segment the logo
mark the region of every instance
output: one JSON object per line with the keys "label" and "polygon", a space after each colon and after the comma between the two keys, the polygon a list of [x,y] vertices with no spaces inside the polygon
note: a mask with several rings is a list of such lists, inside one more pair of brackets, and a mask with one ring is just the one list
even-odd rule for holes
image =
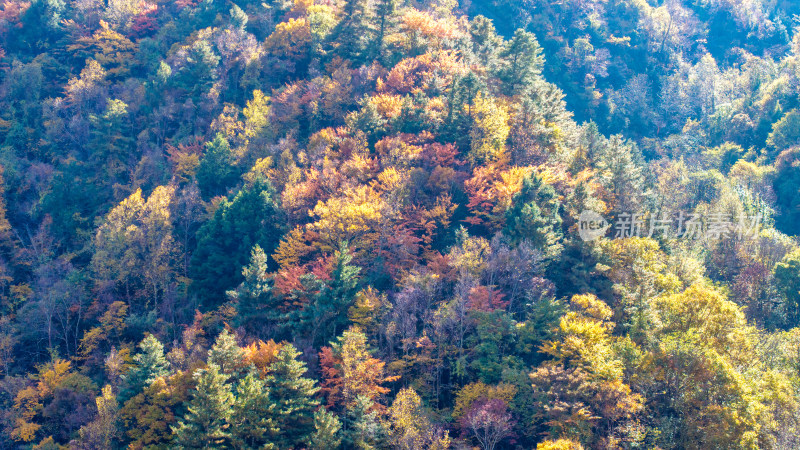
{"label": "logo", "polygon": [[579,235],[583,241],[593,241],[605,235],[611,225],[597,212],[589,210],[585,210],[580,213],[578,222],[579,228]]}

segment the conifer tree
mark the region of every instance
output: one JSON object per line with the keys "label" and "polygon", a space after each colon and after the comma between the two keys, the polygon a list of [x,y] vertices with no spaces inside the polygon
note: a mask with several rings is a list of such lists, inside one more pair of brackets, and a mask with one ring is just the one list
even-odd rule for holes
{"label": "conifer tree", "polygon": [[370,450],[382,448],[386,437],[386,431],[374,408],[374,402],[366,396],[360,395],[353,400],[350,406],[345,412],[346,424],[343,441],[345,448],[356,448],[364,450]]}
{"label": "conifer tree", "polygon": [[375,18],[376,22],[375,31],[375,37],[372,44],[373,48],[373,57],[380,60],[383,56],[385,45],[385,39],[386,35],[391,29],[394,23],[394,16],[397,10],[398,0],[378,0],[375,5]]}
{"label": "conifer tree", "polygon": [[796,146],[782,152],[775,161],[776,175],[773,181],[773,187],[776,197],[776,202],[780,213],[776,218],[776,228],[788,234],[800,235],[800,163],[800,146]]}
{"label": "conifer tree", "polygon": [[541,177],[535,173],[524,180],[523,185],[519,193],[513,197],[512,205],[506,213],[506,227],[504,231],[513,241],[529,240],[533,246],[551,256],[557,255],[561,248],[559,241],[562,236],[560,210],[560,203],[553,187],[543,181]]}
{"label": "conifer tree", "polygon": [[326,281],[324,287],[316,297],[307,317],[314,330],[315,342],[326,342],[337,334],[337,332],[345,327],[347,323],[347,310],[354,302],[358,289],[358,275],[360,268],[351,264],[352,257],[346,247],[342,246],[335,256],[336,262],[329,281]]}
{"label": "conifer tree", "polygon": [[105,112],[101,116],[90,115],[90,121],[93,126],[89,146],[89,158],[95,171],[98,183],[109,186],[116,182],[122,183],[129,167],[136,161],[131,161],[135,143],[130,132],[131,126],[129,117],[128,106],[125,102],[117,99],[109,99]]}
{"label": "conifer tree", "polygon": [[244,351],[237,344],[235,336],[225,328],[218,336],[213,346],[209,352],[208,362],[218,367],[221,373],[233,377],[237,376],[244,367]]}
{"label": "conifer tree", "polygon": [[207,368],[198,370],[194,375],[196,386],[188,403],[187,411],[183,418],[174,429],[176,442],[180,448],[195,449],[203,449],[224,447],[230,440],[230,420],[233,410],[234,396],[227,382],[228,378],[215,364],[210,363]]}
{"label": "conifer tree", "polygon": [[480,95],[486,90],[486,83],[471,71],[464,76],[454,81],[448,95],[448,109],[447,124],[445,130],[446,138],[458,144],[459,148],[464,149],[469,148],[471,140],[470,131],[476,115],[475,100]]}
{"label": "conifer tree", "polygon": [[495,27],[491,20],[481,15],[477,15],[470,21],[469,32],[472,43],[472,51],[473,55],[480,63],[489,68],[494,68],[497,64],[497,52],[503,47],[502,38],[497,35]]}
{"label": "conifer tree", "polygon": [[283,226],[282,214],[274,199],[274,192],[270,183],[259,177],[251,183],[246,184],[232,200],[223,200],[216,210],[213,218],[198,230],[198,245],[191,259],[189,274],[192,278],[191,292],[197,295],[204,304],[212,307],[222,302],[226,290],[236,287],[242,280],[241,269],[248,261],[251,249],[257,244],[269,255],[273,252],[281,237]]}
{"label": "conifer tree", "polygon": [[364,57],[364,52],[372,34],[369,25],[369,15],[368,2],[365,0],[346,0],[343,7],[341,16],[342,18],[331,34],[331,40],[336,42],[338,53],[342,58],[352,60],[356,65],[360,65]]}
{"label": "conifer tree", "polygon": [[121,403],[141,392],[158,378],[163,377],[169,374],[169,363],[165,357],[163,344],[155,337],[151,333],[142,340],[139,346],[140,352],[133,358],[136,365],[132,368],[124,375],[125,387],[120,394],[120,399]]}
{"label": "conifer tree", "polygon": [[540,75],[544,61],[542,50],[533,34],[518,28],[500,56],[504,63],[498,74],[498,76],[503,83],[503,90],[506,95],[515,95],[523,92],[529,86],[536,76]]}
{"label": "conifer tree", "polygon": [[272,280],[268,273],[268,257],[257,243],[252,250],[249,264],[242,269],[243,282],[234,290],[229,291],[225,294],[232,300],[235,301],[237,310],[236,321],[236,326],[244,326],[246,330],[256,333],[264,326],[264,322],[273,318],[276,312],[271,303],[272,299]]}
{"label": "conifer tree", "polygon": [[[17,250],[17,243],[15,239],[11,225],[7,218],[6,193],[6,183],[3,175],[4,171],[4,167],[0,164],[0,285],[5,284],[10,284],[13,280],[12,274],[10,270],[12,261]],[[7,295],[4,293],[0,295],[0,310],[7,314],[10,313],[11,305]]]}
{"label": "conifer tree", "polygon": [[315,430],[310,437],[308,443],[310,448],[317,450],[335,450],[341,447],[342,440],[340,431],[341,429],[341,423],[337,416],[329,412],[324,408],[320,408],[314,414],[314,424]]}
{"label": "conifer tree", "polygon": [[645,175],[640,153],[635,144],[624,141],[621,136],[616,135],[604,141],[595,157],[596,166],[601,170],[600,179],[610,192],[614,211],[618,213],[634,213],[642,202],[645,189]]}
{"label": "conifer tree", "polygon": [[217,133],[214,139],[206,144],[206,150],[197,168],[196,177],[200,190],[204,198],[208,199],[218,195],[224,195],[227,188],[235,182],[237,175],[233,168],[234,161],[232,152],[229,143],[222,133]]}
{"label": "conifer tree", "polygon": [[281,430],[277,426],[275,418],[275,409],[276,405],[270,398],[269,391],[265,380],[259,378],[253,370],[246,377],[239,382],[236,389],[236,399],[233,406],[230,422],[231,442],[234,448],[241,449],[255,448],[268,450],[275,448],[273,441],[279,434]]}
{"label": "conifer tree", "polygon": [[281,432],[274,442],[278,448],[291,448],[300,443],[304,442],[314,430],[313,412],[320,402],[313,397],[319,389],[314,386],[315,382],[311,379],[304,377],[307,370],[305,363],[297,360],[300,353],[290,344],[284,344],[278,352],[277,359],[270,367],[271,372],[266,379],[266,385],[269,390],[270,399],[274,406],[274,414],[276,425]]}
{"label": "conifer tree", "polygon": [[785,256],[782,261],[776,264],[773,271],[777,289],[784,299],[784,309],[786,316],[788,327],[796,327],[800,321],[800,250],[797,250]]}

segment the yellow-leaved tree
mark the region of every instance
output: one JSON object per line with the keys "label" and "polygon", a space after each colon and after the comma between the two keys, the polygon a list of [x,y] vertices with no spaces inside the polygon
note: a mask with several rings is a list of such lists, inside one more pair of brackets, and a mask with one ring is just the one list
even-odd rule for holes
{"label": "yellow-leaved tree", "polygon": [[574,295],[570,302],[571,310],[561,318],[556,339],[543,345],[541,350],[554,358],[541,366],[530,375],[538,400],[543,406],[543,410],[535,415],[540,432],[554,438],[578,441],[600,448],[614,447],[622,443],[636,443],[641,441],[642,429],[639,416],[644,406],[642,396],[634,392],[625,379],[623,356],[639,354],[639,349],[626,337],[617,337],[612,334],[615,324],[609,320],[614,316],[611,308],[604,302],[593,295]]}
{"label": "yellow-leaved tree", "polygon": [[177,245],[172,234],[173,229],[169,208],[175,193],[174,186],[159,186],[145,201],[140,188],[118,205],[106,216],[105,223],[99,227],[93,240],[95,251],[92,260],[92,268],[102,287],[110,288],[123,294],[130,302],[134,299],[146,299],[142,307],[146,309],[157,304],[164,290],[175,278],[176,272],[174,266],[177,253]]}
{"label": "yellow-leaved tree", "polygon": [[470,146],[469,161],[476,165],[492,161],[497,161],[506,158],[506,143],[510,131],[508,111],[506,107],[497,103],[497,101],[480,93],[475,99],[472,109],[473,122],[470,131]]}
{"label": "yellow-leaved tree", "polygon": [[411,388],[406,388],[399,391],[389,410],[389,435],[395,449],[410,450],[423,448],[433,450],[442,450],[450,448],[450,439],[447,431],[433,426],[418,394]]}
{"label": "yellow-leaved tree", "polygon": [[324,202],[319,201],[310,214],[317,219],[310,227],[319,234],[319,244],[322,251],[331,252],[336,250],[341,242],[348,243],[356,255],[373,248],[382,231],[388,228],[386,221],[385,212],[390,208],[377,191],[368,186],[360,186],[356,188],[348,188],[342,196],[333,197]]}

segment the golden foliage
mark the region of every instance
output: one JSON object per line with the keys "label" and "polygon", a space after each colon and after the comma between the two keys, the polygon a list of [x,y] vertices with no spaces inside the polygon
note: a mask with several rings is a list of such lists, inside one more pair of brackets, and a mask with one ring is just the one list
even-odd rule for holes
{"label": "golden foliage", "polygon": [[[469,160],[475,165],[487,162],[500,161],[506,159],[506,143],[510,131],[508,110],[505,106],[501,105],[495,100],[479,93],[471,107],[473,121],[470,133],[471,145]],[[469,105],[465,105],[465,110]]]}
{"label": "golden foliage", "polygon": [[465,414],[472,403],[477,400],[482,399],[486,399],[490,400],[497,399],[503,400],[506,404],[510,404],[517,393],[517,389],[514,385],[503,383],[497,385],[491,386],[481,382],[475,382],[466,385],[457,392],[452,414],[453,419],[458,420]]}
{"label": "golden foliage", "polygon": [[399,391],[394,401],[389,409],[390,437],[396,448],[404,450],[427,449],[445,449],[450,448],[450,438],[446,431],[437,433],[423,409],[421,400],[418,394],[411,388],[406,388]]}
{"label": "golden foliage", "polygon": [[57,358],[50,362],[38,367],[37,382],[35,386],[29,386],[19,391],[14,400],[14,409],[22,416],[15,419],[15,426],[11,433],[12,439],[23,442],[32,442],[41,426],[33,421],[44,407],[42,402],[53,395],[56,390],[70,374],[72,362]]}
{"label": "golden foliage", "polygon": [[265,40],[265,48],[271,53],[276,56],[293,60],[299,60],[307,56],[312,39],[310,29],[305,18],[289,18],[288,22],[282,22],[277,25],[274,32]]}
{"label": "golden foliage", "polygon": [[347,189],[341,197],[334,197],[325,202],[319,202],[310,214],[317,220],[309,227],[320,235],[320,245],[323,251],[333,251],[337,249],[340,242],[345,242],[355,245],[357,249],[364,250],[370,247],[378,237],[377,230],[380,230],[388,206],[378,192],[367,186],[360,186],[354,189]]}
{"label": "golden foliage", "polygon": [[559,439],[555,440],[548,440],[541,442],[537,445],[536,450],[582,450],[585,448],[578,442],[573,440],[567,439]]}
{"label": "golden foliage", "polygon": [[265,377],[269,374],[271,364],[277,359],[277,355],[283,344],[276,343],[272,340],[266,341],[258,340],[243,348],[245,365],[253,365],[259,372],[261,378]]}
{"label": "golden foliage", "polygon": [[99,318],[100,325],[92,328],[85,332],[81,340],[78,350],[81,359],[87,358],[98,348],[101,343],[105,341],[114,334],[119,335],[125,329],[125,318],[127,317],[128,305],[121,301],[116,301],[109,306],[107,311]]}

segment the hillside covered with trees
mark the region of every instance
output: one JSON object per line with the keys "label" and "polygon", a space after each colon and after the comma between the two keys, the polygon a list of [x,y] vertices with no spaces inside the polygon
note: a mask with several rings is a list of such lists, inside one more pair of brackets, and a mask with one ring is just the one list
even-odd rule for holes
{"label": "hillside covered with trees", "polygon": [[424,2],[391,0],[4,0],[0,7],[0,449],[533,449],[800,449],[800,2],[785,0],[439,0]]}

